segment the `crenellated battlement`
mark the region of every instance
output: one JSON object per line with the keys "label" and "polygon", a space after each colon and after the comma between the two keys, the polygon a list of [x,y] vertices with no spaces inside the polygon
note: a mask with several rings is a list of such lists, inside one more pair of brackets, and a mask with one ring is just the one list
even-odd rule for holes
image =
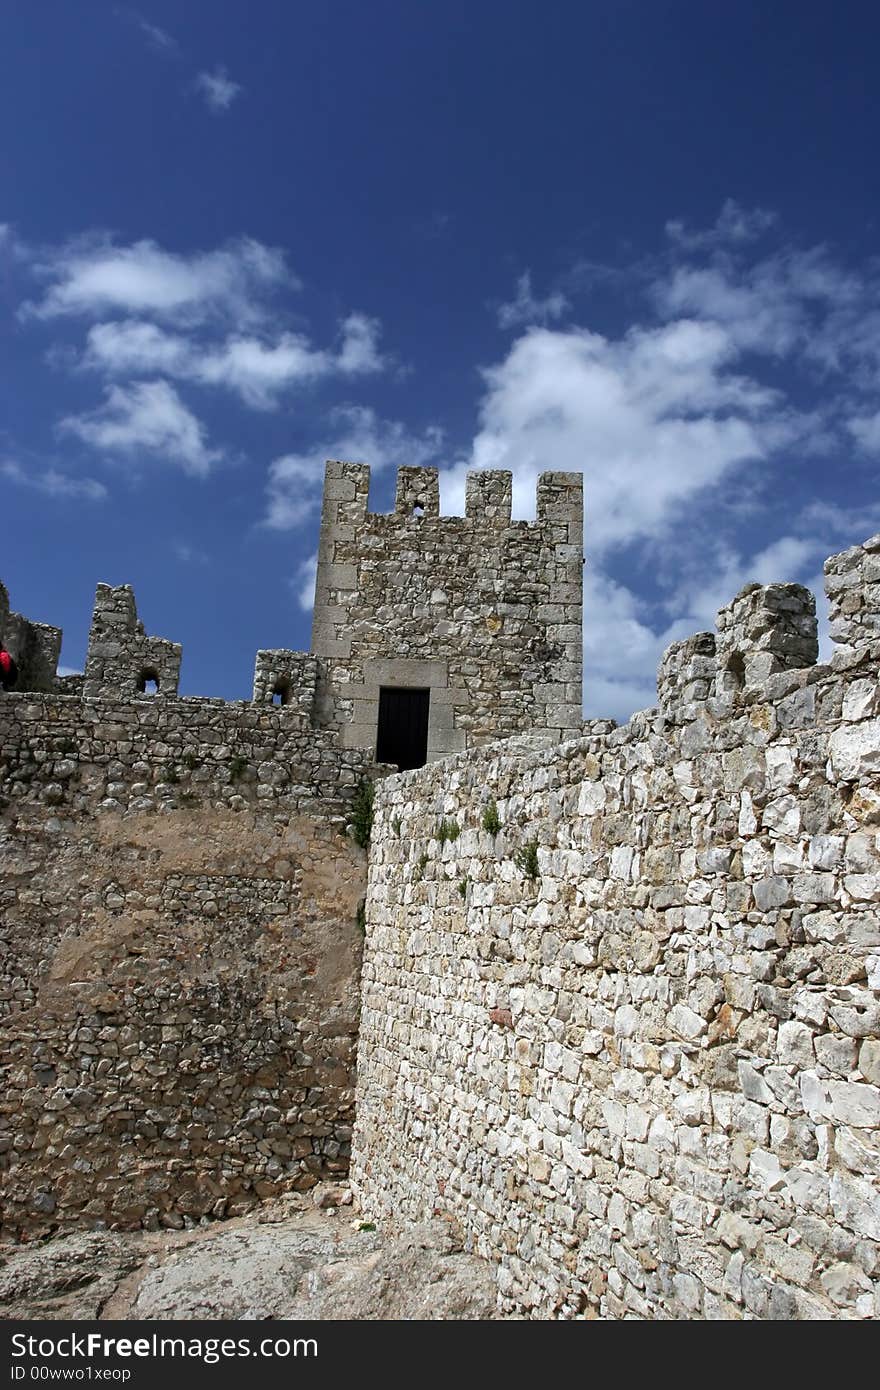
{"label": "crenellated battlement", "polygon": [[483,470],[468,473],[466,480],[466,516],[471,520],[483,519],[501,524],[508,524],[511,518],[512,500],[512,473],[504,470]]}
{"label": "crenellated battlement", "polygon": [[[372,524],[378,527],[399,525],[402,520],[414,524],[432,520],[442,527],[472,533],[475,523],[487,523],[491,526],[511,526],[512,474],[509,470],[472,470],[466,474],[465,514],[441,513],[438,468],[401,466],[397,469],[394,508],[389,512],[369,510],[371,470],[368,464],[331,460],[326,463],[321,526]],[[572,528],[569,539],[578,544],[582,538],[578,524],[583,520],[582,474],[562,472],[546,472],[537,480],[535,520],[513,523],[519,528],[564,524]]]}
{"label": "crenellated battlement", "polygon": [[400,467],[397,472],[395,506],[395,514],[415,521],[438,518],[440,514],[439,481],[439,472],[436,468],[414,467]]}
{"label": "crenellated battlement", "polygon": [[580,728],[583,510],[581,475],[549,472],[538,479],[535,521],[511,521],[512,474],[498,469],[467,474],[465,516],[441,516],[438,469],[408,466],[397,470],[395,510],[386,514],[368,511],[370,472],[365,465],[330,460],[326,466],[311,651],[319,658],[318,721],[338,728],[345,747],[378,747],[383,701],[399,711],[388,719],[406,722],[406,707],[421,725],[417,755],[422,762],[494,739],[538,729],[559,739]]}

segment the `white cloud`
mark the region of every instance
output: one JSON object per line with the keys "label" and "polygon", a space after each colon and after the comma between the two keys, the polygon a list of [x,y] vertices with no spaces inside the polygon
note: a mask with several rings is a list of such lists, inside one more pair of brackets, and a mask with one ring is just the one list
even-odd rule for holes
{"label": "white cloud", "polygon": [[12,225],[8,223],[0,223],[0,248],[7,268],[16,263],[28,265],[32,258],[32,250],[17,235]]}
{"label": "white cloud", "polygon": [[656,703],[656,669],[663,651],[672,639],[669,627],[660,632],[654,632],[641,615],[642,603],[633,592],[607,575],[588,566],[585,571],[584,598],[584,705],[586,717],[609,717],[624,722],[634,710],[650,707]]}
{"label": "white cloud", "polygon": [[243,89],[241,85],[230,78],[225,67],[219,64],[213,72],[201,71],[195,79],[195,86],[203,97],[209,109],[218,114],[228,109]]}
{"label": "white cloud", "polygon": [[[714,502],[720,484],[755,461],[772,462],[780,446],[797,436],[798,423],[778,397],[730,370],[736,359],[723,340],[684,321],[662,330],[633,330],[622,343],[571,341],[572,335],[548,334],[553,341],[521,340],[501,367],[489,375],[482,430],[474,443],[473,460],[514,467],[521,512],[532,511],[536,474],[547,467],[585,472],[586,550],[592,561],[585,572],[584,623],[585,709],[588,716],[627,719],[633,710],[656,704],[656,671],[666,646],[699,630],[714,630],[715,614],[748,582],[804,581],[834,548],[834,530],[811,516],[798,517],[799,529],[746,556],[723,536],[729,522]],[[640,542],[654,556],[656,589],[650,602],[610,574],[621,548]]]}
{"label": "white cloud", "polygon": [[444,496],[459,499],[467,466],[513,469],[517,513],[532,514],[537,474],[548,469],[583,471],[587,482],[588,544],[592,553],[656,534],[676,509],[735,469],[765,458],[798,428],[776,393],[734,370],[736,352],[724,330],[714,325],[684,320],[658,328],[636,328],[616,342],[585,330],[531,329],[516,341],[502,362],[484,372],[486,391],[481,408],[481,427],[466,458],[446,480]]}
{"label": "white cloud", "polygon": [[864,310],[876,288],[830,263],[821,247],[807,252],[787,250],[745,267],[723,256],[707,266],[680,265],[654,288],[658,305],[664,315],[694,314],[722,325],[739,348],[782,357],[797,351],[828,370],[839,370],[856,356],[876,360],[880,351],[880,324],[871,325]]}
{"label": "white cloud", "polygon": [[828,538],[830,543],[852,543],[852,537],[865,538],[870,533],[876,533],[880,528],[880,501],[871,505],[845,506],[821,500],[815,500],[807,505],[801,514],[802,524]]}
{"label": "white cloud", "polygon": [[81,316],[99,318],[111,313],[144,314],[166,321],[194,324],[219,316],[242,322],[258,322],[264,315],[262,300],[270,292],[300,286],[286,266],[283,252],[247,237],[216,250],[183,254],[165,251],[155,242],[147,239],[119,247],[109,238],[92,235],[55,248],[31,253],[33,272],[49,284],[43,300],[23,305],[22,317]]}
{"label": "white cloud", "polygon": [[317,444],[306,453],[290,454],[279,457],[269,465],[267,490],[268,502],[264,523],[268,528],[280,530],[291,529],[312,517],[320,502],[325,460],[332,459],[368,462],[374,471],[404,465],[420,466],[435,460],[443,442],[442,430],[431,426],[421,436],[412,434],[402,423],[380,419],[371,408],[346,406],[337,408],[332,417],[338,428],[324,443]]}
{"label": "white cloud", "polygon": [[372,373],[383,369],[386,364],[378,349],[378,343],[381,332],[381,326],[378,320],[358,313],[352,313],[342,323],[342,338],[340,350],[336,358],[337,369],[343,374],[355,375]]}
{"label": "white cloud", "polygon": [[669,220],[666,225],[667,236],[678,247],[688,251],[706,248],[742,245],[757,240],[778,222],[775,212],[764,209],[745,209],[733,199],[727,199],[714,226],[707,229],[690,229],[680,220]]}
{"label": "white cloud", "polygon": [[[311,517],[317,508],[323,463],[319,461],[319,452],[313,454],[289,454],[278,457],[269,465],[267,488],[268,504],[264,524],[271,529],[281,530],[292,529]],[[319,451],[325,457],[333,456],[333,450],[326,447]]]}
{"label": "white cloud", "polygon": [[[613,272],[646,295],[645,318],[617,337],[591,331],[559,293],[536,299],[528,273],[498,317],[508,327],[525,326],[500,359],[485,369],[477,435],[441,477],[445,510],[463,511],[465,469],[473,466],[513,469],[515,515],[533,515],[536,475],[551,468],[585,473],[587,577],[587,701],[591,713],[625,717],[633,707],[653,703],[655,667],[667,643],[706,626],[743,583],[814,575],[824,555],[880,526],[880,514],[816,503],[781,522],[775,540],[762,515],[754,539],[743,540],[747,509],[756,522],[774,470],[785,466],[796,483],[804,460],[857,444],[867,453],[880,450],[880,277],[870,266],[847,270],[824,248],[767,247],[774,218],[729,204],[707,233],[673,224],[665,259],[641,263],[636,276]],[[61,427],[107,452],[166,454],[194,474],[207,472],[219,454],[166,378],[230,390],[252,407],[275,407],[285,391],[324,381],[357,379],[385,368],[376,320],[354,312],[341,322],[336,340],[324,347],[282,321],[276,296],[296,285],[280,252],[250,240],[181,256],[146,240],[122,246],[94,237],[34,257],[7,234],[6,242],[44,277],[46,294],[28,310],[34,316],[82,315],[93,319],[81,364],[114,379],[100,410],[68,417]],[[278,457],[269,467],[264,525],[283,531],[315,516],[326,457],[362,460],[377,468],[437,462],[444,439],[436,427],[421,434],[364,406],[333,411],[322,442]],[[305,608],[312,601],[307,561],[290,582]],[[814,401],[809,415],[793,402]]]}
{"label": "white cloud", "polygon": [[665,599],[664,607],[686,625],[688,632],[713,629],[717,611],[724,606],[748,583],[803,582],[802,576],[812,573],[834,546],[827,535],[808,532],[804,535],[784,534],[751,555],[744,555],[729,543],[720,542],[713,548],[697,548],[679,584]]}
{"label": "white cloud", "polygon": [[181,564],[200,567],[207,565],[209,561],[207,554],[197,547],[187,542],[177,540],[172,543],[172,550],[176,558]]}
{"label": "white cloud", "polygon": [[318,556],[315,552],[299,563],[290,582],[300,609],[307,612],[313,610]]}
{"label": "white cloud", "polygon": [[101,501],[107,497],[107,488],[101,482],[87,477],[77,478],[63,473],[52,467],[37,471],[26,471],[17,461],[8,459],[0,462],[0,473],[15,484],[34,490],[55,499]]}
{"label": "white cloud", "polygon": [[155,324],[142,320],[126,320],[101,323],[89,328],[84,365],[116,375],[145,372],[160,372],[172,375],[187,375],[195,348],[189,339],[181,335],[169,333]]}
{"label": "white cloud", "polygon": [[104,404],[92,412],[62,419],[59,429],[74,435],[93,447],[104,452],[136,455],[148,453],[158,455],[178,464],[190,475],[206,476],[214,463],[222,457],[221,451],[208,448],[202,423],[192,414],[167,382],[157,380],[132,383],[126,386],[112,386],[107,390]]}
{"label": "white cloud", "polygon": [[178,48],[177,42],[169,33],[158,26],[152,24],[142,18],[138,22],[141,30],[155,48],[165,52],[176,52]]}
{"label": "white cloud", "polygon": [[738,347],[780,355],[787,353],[804,333],[807,321],[802,303],[790,294],[780,269],[772,272],[767,267],[762,275],[753,274],[745,281],[719,267],[687,267],[678,267],[668,281],[657,286],[658,305],[666,316],[694,315],[721,325]]}
{"label": "white cloud", "polygon": [[561,317],[570,307],[569,302],[561,292],[552,292],[543,299],[536,299],[532,292],[530,271],[526,271],[518,278],[514,300],[501,304],[498,310],[498,322],[502,329],[545,324]]}
{"label": "white cloud", "polygon": [[179,47],[177,41],[166,31],[159,26],[151,23],[138,14],[136,21],[140,30],[154,49],[170,55],[176,53]]}
{"label": "white cloud", "polygon": [[135,8],[128,6],[117,6],[114,13],[121,19],[128,22],[137,28],[148,44],[154,51],[160,52],[169,57],[174,56],[179,52],[179,45],[172,35],[162,28],[148,20]]}
{"label": "white cloud", "polygon": [[211,345],[190,336],[170,332],[143,320],[113,321],[94,325],[89,331],[83,365],[116,376],[157,372],[184,380],[224,387],[237,392],[248,405],[258,408],[273,408],[283,390],[333,376],[350,377],[375,373],[386,365],[377,345],[381,328],[376,320],[352,313],[341,324],[339,349],[315,349],[305,335],[285,332],[276,336],[230,335],[220,345]]}
{"label": "white cloud", "polygon": [[[662,322],[638,322],[616,339],[580,327],[529,326],[500,361],[485,370],[479,429],[466,454],[441,476],[445,510],[461,511],[467,467],[510,468],[514,474],[514,515],[533,516],[536,475],[550,468],[584,473],[586,518],[585,690],[588,713],[626,718],[633,708],[654,704],[656,667],[667,644],[714,625],[716,612],[747,582],[814,581],[825,555],[880,526],[880,508],[794,507],[774,536],[765,537],[772,472],[796,482],[804,459],[837,457],[854,438],[866,453],[880,450],[877,392],[880,369],[880,279],[874,266],[841,266],[827,249],[756,244],[774,232],[774,215],[727,204],[708,233],[670,225],[671,251],[664,261],[642,262],[635,277]],[[511,321],[528,322],[531,284],[524,282],[510,310]],[[744,541],[752,524],[764,543]],[[809,411],[794,403],[810,399]]]}
{"label": "white cloud", "polygon": [[837,263],[825,247],[801,248],[785,244],[756,259],[746,237],[737,239],[695,235],[680,239],[667,272],[655,277],[652,288],[655,304],[664,318],[691,315],[722,326],[738,349],[779,358],[797,359],[800,369],[810,368],[823,379],[823,392],[828,393],[827,379],[835,373],[845,374],[851,386],[876,392],[880,367],[880,271],[870,263],[854,269]]}
{"label": "white cloud", "polygon": [[861,450],[867,454],[875,454],[880,455],[880,410],[872,414],[855,416],[847,422],[847,427]]}
{"label": "white cloud", "polygon": [[303,336],[283,333],[276,344],[269,345],[251,337],[230,338],[219,351],[211,352],[195,363],[195,377],[209,384],[224,386],[239,392],[249,404],[259,406],[271,405],[276,394],[293,383],[304,384],[329,374],[333,368],[332,358],[325,352],[312,349]]}

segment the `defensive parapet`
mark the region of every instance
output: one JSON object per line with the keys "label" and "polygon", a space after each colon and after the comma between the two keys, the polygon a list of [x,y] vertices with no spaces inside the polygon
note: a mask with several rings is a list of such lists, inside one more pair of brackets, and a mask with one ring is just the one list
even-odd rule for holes
{"label": "defensive parapet", "polygon": [[814,665],[818,657],[816,606],[813,594],[801,585],[789,583],[762,585],[754,583],[743,588],[730,604],[720,610],[717,617],[719,659],[738,688],[764,686],[770,677],[786,670],[798,669]]}
{"label": "defensive parapet", "polygon": [[438,470],[406,467],[398,471],[394,512],[374,514],[368,510],[370,471],[366,464],[327,462],[317,571],[312,650],[319,662],[317,712],[320,723],[338,728],[344,746],[375,749],[381,760],[409,767],[497,738],[540,730],[562,739],[581,728],[582,630],[582,479],[580,474],[546,473],[538,480],[536,521],[511,521],[511,473],[488,470],[467,475],[465,517],[440,515]]}
{"label": "defensive parapet", "polygon": [[4,585],[0,584],[0,641],[16,662],[19,672],[16,688],[21,691],[35,691],[50,692],[55,688],[57,665],[61,649],[62,633],[58,628],[30,620],[18,613],[10,610],[8,593]]}
{"label": "defensive parapet", "polygon": [[658,693],[661,712],[673,723],[687,723],[694,719],[702,708],[708,707],[716,717],[724,717],[738,700],[765,698],[771,678],[815,665],[818,655],[816,608],[814,594],[799,584],[746,585],[717,615],[717,634],[703,632],[671,645],[664,653],[658,674]]}
{"label": "defensive parapet", "polygon": [[287,649],[259,650],[256,656],[253,690],[254,703],[279,705],[290,717],[296,717],[306,725],[311,723],[314,708],[317,676],[317,659],[311,654]]}
{"label": "defensive parapet", "polygon": [[853,665],[880,654],[880,535],[875,535],[864,542],[829,558],[824,567],[826,592],[829,600],[829,635],[838,646],[833,659],[836,667]]}
{"label": "defensive parapet", "polygon": [[97,587],[93,617],[89,636],[83,693],[88,698],[135,697],[139,694],[177,695],[182,650],[179,644],[147,635],[138,617],[133,589],[128,585],[113,587],[101,583]]}

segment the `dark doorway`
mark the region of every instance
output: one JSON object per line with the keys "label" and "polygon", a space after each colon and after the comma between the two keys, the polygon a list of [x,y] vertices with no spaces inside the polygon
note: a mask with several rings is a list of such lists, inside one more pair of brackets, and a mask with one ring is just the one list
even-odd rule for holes
{"label": "dark doorway", "polygon": [[426,764],[430,690],[387,687],[380,687],[376,760],[397,765],[400,771],[420,767]]}

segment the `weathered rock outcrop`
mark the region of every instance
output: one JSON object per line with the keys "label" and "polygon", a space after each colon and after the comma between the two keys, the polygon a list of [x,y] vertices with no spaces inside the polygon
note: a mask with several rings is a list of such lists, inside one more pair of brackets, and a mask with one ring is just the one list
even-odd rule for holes
{"label": "weathered rock outcrop", "polygon": [[[321,1208],[294,1199],[270,1201],[255,1215],[178,1233],[116,1235],[108,1232],[70,1235],[42,1245],[8,1250],[0,1258],[0,1308],[6,1318],[150,1320],[200,1319],[389,1320],[483,1319],[497,1317],[494,1266],[462,1251],[460,1234],[442,1219],[398,1233],[350,1218],[351,1206]],[[338,1194],[331,1188],[321,1192],[332,1200]]]}

